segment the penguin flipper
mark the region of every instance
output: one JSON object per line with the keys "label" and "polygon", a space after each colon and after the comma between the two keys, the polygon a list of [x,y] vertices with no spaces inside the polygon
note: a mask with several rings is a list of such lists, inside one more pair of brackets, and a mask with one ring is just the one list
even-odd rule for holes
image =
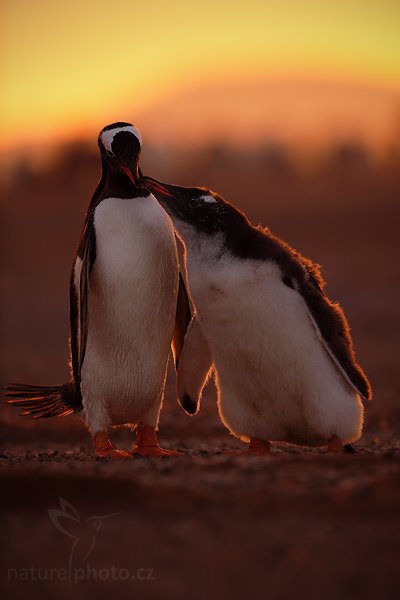
{"label": "penguin flipper", "polygon": [[[70,314],[71,322],[71,347],[73,374],[78,388],[80,387],[81,371],[85,355],[88,335],[89,277],[95,260],[96,248],[96,243],[93,219],[88,219],[85,225],[82,235],[72,273],[71,280]],[[77,270],[78,260],[80,260],[79,270]]]}
{"label": "penguin flipper", "polygon": [[365,400],[370,400],[372,395],[371,387],[366,376],[356,361],[353,350],[351,337],[346,319],[340,307],[330,302],[326,296],[317,292],[317,296],[303,297],[308,315],[314,327],[318,339],[336,367],[351,388]]}
{"label": "penguin flipper", "polygon": [[194,315],[186,334],[178,368],[177,379],[178,399],[182,407],[188,414],[192,415],[197,412],[201,394],[213,366],[213,358],[207,341],[202,332],[196,315]]}
{"label": "penguin flipper", "polygon": [[185,336],[188,328],[191,321],[192,315],[188,296],[184,280],[181,273],[179,273],[179,283],[177,303],[175,324],[172,341],[172,347],[176,369],[178,370],[180,358],[183,350]]}
{"label": "penguin flipper", "polygon": [[80,326],[79,361],[79,374],[81,370],[85,356],[88,333],[88,329],[89,285],[89,277],[94,263],[96,251],[96,245],[95,232],[92,217],[87,224],[86,243],[84,249],[82,260],[82,265],[80,281],[80,305],[79,309],[80,319],[79,318]]}
{"label": "penguin flipper", "polygon": [[[94,229],[91,219],[85,225],[71,275],[70,292],[71,346],[73,380],[63,385],[53,386],[35,385],[12,383],[6,387],[7,402],[19,408],[22,416],[30,416],[35,419],[39,418],[60,417],[66,416],[74,412],[80,412],[82,408],[82,398],[80,390],[80,376],[86,348],[88,328],[88,298],[89,276],[95,257],[95,236]],[[76,270],[78,258],[82,261],[80,267],[80,273]]]}

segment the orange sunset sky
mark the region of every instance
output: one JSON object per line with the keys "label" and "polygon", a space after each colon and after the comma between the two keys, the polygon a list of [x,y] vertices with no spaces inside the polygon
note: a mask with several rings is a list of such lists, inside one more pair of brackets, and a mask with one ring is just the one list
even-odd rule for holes
{"label": "orange sunset sky", "polygon": [[224,140],[233,143],[258,143],[270,138],[292,143],[356,138],[375,147],[390,142],[400,129],[400,2],[396,0],[246,0],[204,0],[200,3],[177,0],[132,1],[126,0],[1,0],[1,76],[0,153],[81,137],[93,137],[107,123],[117,120],[131,120],[140,128],[146,141],[155,144],[193,144]]}

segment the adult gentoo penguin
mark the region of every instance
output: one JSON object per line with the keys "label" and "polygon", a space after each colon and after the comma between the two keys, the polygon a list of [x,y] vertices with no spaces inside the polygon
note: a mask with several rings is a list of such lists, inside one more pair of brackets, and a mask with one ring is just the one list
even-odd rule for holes
{"label": "adult gentoo penguin", "polygon": [[356,361],[348,324],[340,307],[327,298],[319,267],[265,229],[253,226],[242,213],[217,194],[207,189],[178,187],[144,177],[146,186],[152,191],[171,216],[178,234],[185,243],[188,282],[196,313],[186,335],[178,372],[178,393],[181,404],[191,414],[196,412],[200,394],[213,361],[219,393],[218,404],[221,418],[232,434],[249,443],[246,454],[270,452],[270,441],[283,441],[301,445],[319,446],[326,445],[329,451],[338,451],[361,435],[363,420],[362,399],[371,399],[371,389],[368,380]]}
{"label": "adult gentoo penguin", "polygon": [[[92,435],[98,456],[119,458],[135,454],[158,457],[174,455],[178,453],[160,448],[155,434],[163,397],[167,363],[172,337],[177,362],[190,310],[185,291],[179,278],[177,253],[174,230],[170,219],[154,197],[141,183],[141,174],[138,164],[141,147],[141,134],[132,124],[119,122],[105,127],[100,133],[98,140],[102,163],[102,176],[89,206],[80,241],[73,264],[70,287],[71,361],[71,382],[61,386],[42,386],[10,384],[8,390],[9,402],[24,410],[22,414],[36,418],[67,415],[73,412],[83,415]],[[128,424],[137,430],[137,442],[130,453],[118,449],[110,442],[107,431],[109,426]]]}

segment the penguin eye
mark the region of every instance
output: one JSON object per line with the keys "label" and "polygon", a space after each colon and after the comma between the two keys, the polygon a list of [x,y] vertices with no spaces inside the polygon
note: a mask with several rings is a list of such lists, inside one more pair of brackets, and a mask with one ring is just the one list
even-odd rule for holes
{"label": "penguin eye", "polygon": [[199,207],[201,203],[198,199],[193,199],[193,198],[189,200],[189,205],[191,208],[195,208]]}
{"label": "penguin eye", "polygon": [[114,156],[113,152],[107,149],[106,148],[106,152],[108,156],[113,157],[114,157]]}

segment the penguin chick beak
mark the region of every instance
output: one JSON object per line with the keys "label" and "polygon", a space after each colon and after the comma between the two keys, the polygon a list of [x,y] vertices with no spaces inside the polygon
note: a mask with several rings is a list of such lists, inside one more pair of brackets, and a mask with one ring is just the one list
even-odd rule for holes
{"label": "penguin chick beak", "polygon": [[147,176],[143,177],[145,184],[145,186],[152,192],[160,194],[166,196],[170,197],[174,197],[174,196],[167,188],[167,187],[160,182],[154,179]]}

